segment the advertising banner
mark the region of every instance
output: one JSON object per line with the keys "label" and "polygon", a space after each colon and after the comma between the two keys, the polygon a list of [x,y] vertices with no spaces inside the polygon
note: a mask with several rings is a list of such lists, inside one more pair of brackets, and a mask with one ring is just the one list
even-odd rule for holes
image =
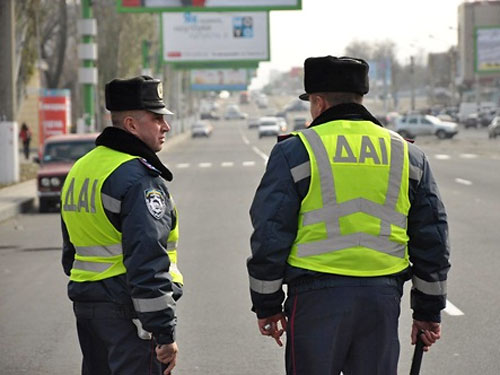
{"label": "advertising banner", "polygon": [[480,28],[476,28],[476,72],[481,73],[496,72],[500,72],[500,26],[496,27]]}
{"label": "advertising banner", "polygon": [[166,12],[207,11],[217,12],[232,11],[259,11],[282,10],[296,10],[301,9],[301,0],[117,0],[117,10],[120,12]]}
{"label": "advertising banner", "polygon": [[71,116],[71,103],[69,90],[61,89],[63,90],[43,90],[40,96],[39,103],[39,140],[40,146],[41,148],[49,136],[68,133]]}
{"label": "advertising banner", "polygon": [[166,63],[189,62],[203,61],[207,62],[222,61],[269,61],[269,18],[267,12],[214,13],[162,13],[163,58]]}
{"label": "advertising banner", "polygon": [[191,84],[191,89],[195,91],[219,91],[223,90],[232,91],[242,91],[247,89],[247,69],[205,69],[203,70],[190,70]]}

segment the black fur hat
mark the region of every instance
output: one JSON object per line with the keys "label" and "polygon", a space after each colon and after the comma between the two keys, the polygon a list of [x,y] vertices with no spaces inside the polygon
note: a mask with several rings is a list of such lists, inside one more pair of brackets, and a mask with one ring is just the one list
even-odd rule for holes
{"label": "black fur hat", "polygon": [[351,92],[365,95],[369,90],[369,84],[368,73],[369,67],[367,63],[362,59],[350,57],[343,57],[325,56],[323,57],[315,57],[307,58],[304,63],[304,84],[306,92],[298,97],[303,100],[309,100],[309,94],[321,92]]}

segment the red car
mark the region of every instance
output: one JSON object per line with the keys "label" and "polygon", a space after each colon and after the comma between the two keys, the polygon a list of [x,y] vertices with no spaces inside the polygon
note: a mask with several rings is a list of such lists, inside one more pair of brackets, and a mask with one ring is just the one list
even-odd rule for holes
{"label": "red car", "polygon": [[37,186],[39,201],[39,212],[46,212],[53,208],[59,207],[61,190],[65,179],[74,162],[95,147],[95,140],[99,133],[88,133],[86,134],[69,134],[53,136],[47,139],[44,145],[41,160],[36,160],[41,164],[37,174]]}

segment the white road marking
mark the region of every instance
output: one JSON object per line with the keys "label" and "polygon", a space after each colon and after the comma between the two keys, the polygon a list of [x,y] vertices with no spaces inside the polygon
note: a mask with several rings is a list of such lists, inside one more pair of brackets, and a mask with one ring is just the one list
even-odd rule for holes
{"label": "white road marking", "polygon": [[457,183],[469,186],[472,185],[472,182],[468,180],[459,178],[455,178],[455,182],[457,182]]}
{"label": "white road marking", "polygon": [[242,139],[245,144],[248,145],[250,144],[250,142],[246,136],[242,134]]}
{"label": "white road marking", "polygon": [[441,160],[446,160],[450,159],[450,155],[442,154],[437,154],[436,153],[435,158]]}
{"label": "white road marking", "polygon": [[204,163],[200,163],[197,165],[201,168],[207,168],[212,166],[212,163],[206,162],[202,162]]}
{"label": "white road marking", "polygon": [[464,154],[460,154],[460,157],[466,159],[474,159],[478,157],[478,155],[476,154],[462,153]]}
{"label": "white road marking", "polygon": [[244,167],[254,166],[255,165],[255,161],[245,161],[242,163]]}
{"label": "white road marking", "polygon": [[223,167],[230,167],[234,166],[234,162],[222,162],[221,165]]}
{"label": "white road marking", "polygon": [[443,311],[449,315],[454,316],[461,316],[465,314],[448,300],[446,302],[446,307]]}
{"label": "white road marking", "polygon": [[265,153],[255,146],[252,146],[252,150],[258,155],[267,163],[268,159],[268,157]]}
{"label": "white road marking", "polygon": [[179,163],[181,164],[177,164],[177,168],[187,168],[191,165],[188,163]]}

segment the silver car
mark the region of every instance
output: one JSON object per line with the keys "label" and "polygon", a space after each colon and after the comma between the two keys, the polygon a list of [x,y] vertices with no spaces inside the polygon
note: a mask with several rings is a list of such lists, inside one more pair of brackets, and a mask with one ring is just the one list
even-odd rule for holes
{"label": "silver car", "polygon": [[395,125],[395,131],[405,138],[413,138],[424,135],[434,135],[441,139],[451,138],[458,133],[458,126],[456,123],[452,122],[443,121],[432,115],[410,114],[397,119]]}

